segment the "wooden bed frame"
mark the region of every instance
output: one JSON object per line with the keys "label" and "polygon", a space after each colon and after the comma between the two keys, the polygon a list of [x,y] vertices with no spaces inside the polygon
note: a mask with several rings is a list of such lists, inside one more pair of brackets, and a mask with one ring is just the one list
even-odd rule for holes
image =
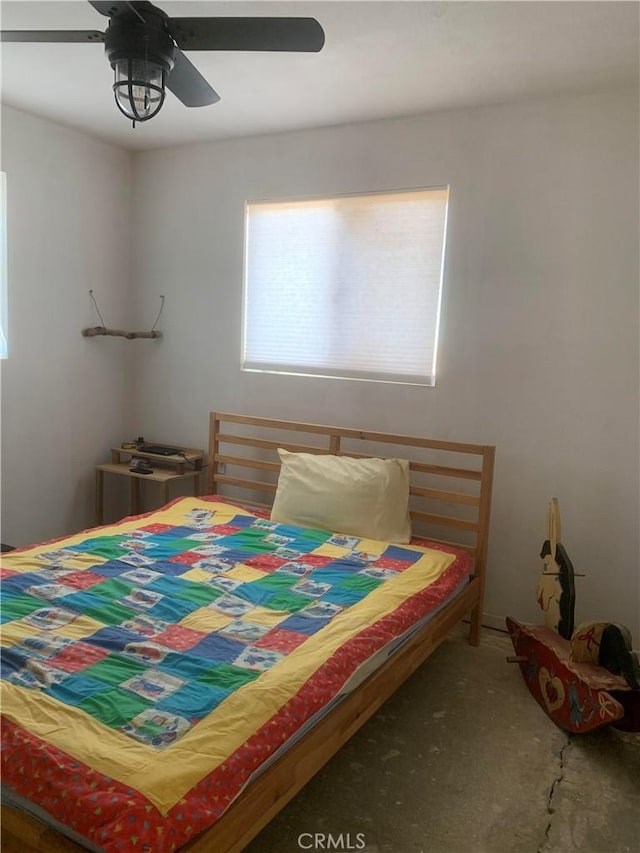
{"label": "wooden bed frame", "polygon": [[[274,817],[425,660],[463,618],[470,618],[470,644],[479,645],[486,572],[486,563],[495,447],[488,446],[223,413],[210,413],[208,494],[219,494],[259,508],[272,506],[280,464],[277,449],[358,457],[403,458],[410,459],[410,510],[414,534],[465,549],[475,557],[475,573],[469,584],[392,657],[341,702],[264,773],[249,785],[214,825],[180,849],[186,853],[239,853]],[[86,849],[22,812],[2,806],[2,846],[4,853],[69,853]],[[454,531],[444,540],[429,533],[434,528]],[[256,494],[268,497],[264,500],[255,500]],[[446,483],[456,482],[455,490]]]}

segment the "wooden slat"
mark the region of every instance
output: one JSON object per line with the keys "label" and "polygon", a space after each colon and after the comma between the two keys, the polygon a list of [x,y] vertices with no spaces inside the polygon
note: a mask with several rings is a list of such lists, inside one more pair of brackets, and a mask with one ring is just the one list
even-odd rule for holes
{"label": "wooden slat", "polygon": [[442,450],[479,455],[483,454],[484,446],[476,444],[428,439],[421,437],[354,429],[287,421],[225,413],[217,413],[217,419],[222,422],[238,423],[272,429],[290,430],[322,435],[333,435],[345,438],[353,438],[365,441],[377,442]]}
{"label": "wooden slat", "polygon": [[[411,471],[432,474],[440,476],[447,477],[480,481],[482,478],[482,471],[480,470],[451,467],[413,461],[409,459],[409,467]],[[371,458],[371,454],[346,451],[341,450],[337,455],[340,456],[361,459]]]}
{"label": "wooden slat", "polygon": [[329,448],[330,453],[337,456],[340,452],[341,436],[334,434],[330,435]]}
{"label": "wooden slat", "polygon": [[474,645],[479,645],[482,620],[483,603],[486,584],[486,569],[490,515],[495,456],[495,447],[486,447],[483,456],[483,479],[481,485],[481,501],[479,510],[476,565],[476,572],[480,582],[480,592],[478,601],[471,614],[470,642]]}
{"label": "wooden slat", "polygon": [[209,418],[209,440],[208,457],[207,480],[207,492],[210,494],[215,494],[216,486],[214,478],[215,468],[214,459],[218,452],[218,443],[219,421],[215,413],[211,412]]}
{"label": "wooden slat", "polygon": [[445,502],[455,503],[468,505],[479,506],[480,502],[480,497],[460,493],[456,493],[439,490],[410,486],[410,494],[413,495]]}
{"label": "wooden slat", "polygon": [[217,435],[217,443],[222,444],[226,443],[239,445],[256,448],[267,449],[277,452],[278,448],[282,448],[294,452],[301,452],[319,454],[327,454],[327,448],[317,447],[299,444],[293,444],[230,434],[225,434],[221,433]]}
{"label": "wooden slat", "polygon": [[434,474],[439,476],[482,481],[482,471],[435,465],[424,463],[410,461],[410,470],[422,473]]}
{"label": "wooden slat", "polygon": [[247,467],[259,470],[273,471],[275,473],[279,472],[281,466],[279,462],[272,462],[261,460],[252,459],[247,457],[240,457],[217,453],[214,457],[215,463],[221,463],[243,467]]}

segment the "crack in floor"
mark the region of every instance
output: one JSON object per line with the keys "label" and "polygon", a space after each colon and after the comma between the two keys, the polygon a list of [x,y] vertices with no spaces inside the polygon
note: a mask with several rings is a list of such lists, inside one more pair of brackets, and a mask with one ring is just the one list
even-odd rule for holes
{"label": "crack in floor", "polygon": [[537,853],[543,853],[544,849],[548,843],[551,829],[553,816],[556,810],[553,805],[553,801],[557,788],[564,778],[564,768],[566,763],[565,756],[566,752],[572,744],[571,734],[567,734],[567,741],[560,750],[559,755],[559,771],[558,775],[554,780],[550,789],[547,801],[547,812],[549,816],[548,822],[545,830],[543,843],[539,846]]}

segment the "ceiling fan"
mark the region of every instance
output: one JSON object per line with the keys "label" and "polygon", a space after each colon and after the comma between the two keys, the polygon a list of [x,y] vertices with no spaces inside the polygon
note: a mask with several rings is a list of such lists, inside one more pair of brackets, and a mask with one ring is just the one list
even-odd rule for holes
{"label": "ceiling fan", "polygon": [[186,107],[198,107],[216,103],[220,97],[181,50],[233,50],[319,52],[324,45],[324,31],[314,18],[284,17],[267,18],[209,17],[172,17],[145,0],[89,0],[90,4],[101,14],[110,18],[106,31],[0,31],[0,42],[78,43],[103,42],[106,55],[114,71],[113,89],[117,106],[134,123],[148,120],[158,113],[164,102],[166,86]]}

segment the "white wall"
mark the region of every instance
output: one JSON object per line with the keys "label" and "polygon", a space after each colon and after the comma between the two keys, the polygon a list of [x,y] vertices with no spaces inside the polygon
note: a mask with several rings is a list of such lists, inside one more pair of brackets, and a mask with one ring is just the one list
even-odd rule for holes
{"label": "white wall", "polygon": [[81,328],[101,324],[88,297],[91,287],[107,324],[115,327],[128,322],[131,301],[129,244],[131,155],[78,132],[5,106],[2,110],[2,168],[7,174],[8,212],[9,357],[1,366],[2,418],[2,541],[18,546],[71,533],[94,524],[94,464],[109,459],[108,448],[127,435],[131,348],[139,342],[110,338],[82,338]]}
{"label": "white wall", "polygon": [[[137,349],[135,431],[165,441],[206,447],[208,411],[214,409],[404,432],[497,445],[497,457],[486,609],[489,614],[539,620],[534,594],[549,497],[560,498],[564,542],[577,570],[588,575],[578,582],[577,618],[625,621],[638,637],[639,574],[638,190],[638,90],[552,98],[524,103],[149,152],[135,157],[135,283],[139,323],[151,323],[161,294],[166,295],[162,345]],[[448,246],[437,387],[429,388],[242,373],[239,367],[243,246],[243,205],[245,200],[438,185],[451,184]]]}
{"label": "white wall", "polygon": [[[539,101],[150,152],[133,156],[78,132],[4,106],[2,113],[2,167],[8,174],[10,358],[2,364],[2,540],[17,545],[63,535],[93,523],[93,467],[121,437],[141,433],[156,440],[206,447],[208,410],[219,409],[497,444],[497,461],[486,611],[538,620],[534,594],[548,498],[560,497],[564,542],[577,570],[589,575],[578,582],[577,617],[624,621],[639,635],[638,142],[637,90]],[[244,200],[451,184],[448,248],[437,387],[428,388],[242,373],[239,366]],[[165,294],[162,342],[82,338],[80,329],[98,323],[87,292],[92,287],[108,325],[150,327]],[[128,228],[133,223],[133,255]]]}

